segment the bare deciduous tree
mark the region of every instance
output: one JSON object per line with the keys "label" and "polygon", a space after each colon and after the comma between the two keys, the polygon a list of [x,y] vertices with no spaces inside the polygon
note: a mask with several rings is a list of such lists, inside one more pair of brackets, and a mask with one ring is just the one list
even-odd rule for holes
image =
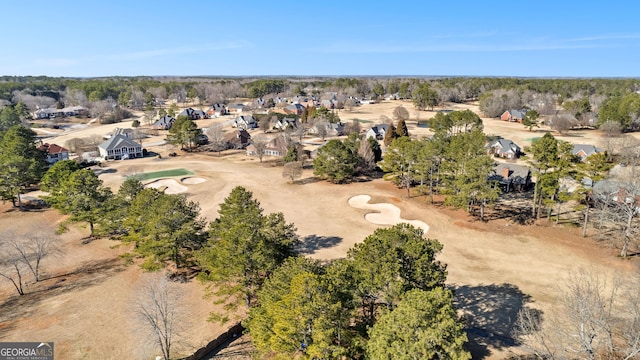
{"label": "bare deciduous tree", "polygon": [[573,127],[575,120],[572,120],[569,116],[562,114],[558,115],[556,115],[552,117],[550,127],[555,130],[562,134],[569,130]]}
{"label": "bare deciduous tree", "polygon": [[161,350],[163,359],[170,360],[171,351],[180,339],[180,335],[186,320],[186,315],[184,306],[182,300],[182,296],[177,284],[171,282],[164,277],[159,276],[150,280],[147,285],[143,287],[141,296],[134,309],[141,323],[148,331],[150,340]]}
{"label": "bare deciduous tree", "polygon": [[391,118],[385,115],[380,115],[379,119],[379,123],[382,124],[391,124],[392,122]]}
{"label": "bare deciduous tree", "polygon": [[348,110],[348,111],[352,111],[353,109],[356,105],[355,99],[353,98],[348,98],[344,103],[344,108]]}
{"label": "bare deciduous tree", "polygon": [[26,271],[25,265],[18,254],[13,247],[6,243],[0,241],[0,277],[4,278],[12,283],[19,295],[24,295],[24,281],[23,276]]}
{"label": "bare deciduous tree", "polygon": [[314,126],[316,135],[322,139],[324,141],[328,135],[327,123],[323,121],[318,121]]}
{"label": "bare deciduous tree", "polygon": [[598,228],[600,237],[611,241],[612,245],[620,249],[620,256],[624,258],[628,256],[630,249],[638,250],[640,242],[640,201],[640,181],[636,169],[638,164],[630,163],[615,177],[602,182],[594,186],[594,192],[593,196],[597,203],[599,223]]}
{"label": "bare deciduous tree", "polygon": [[27,233],[18,233],[10,231],[4,231],[0,237],[0,276],[12,282],[17,291],[20,295],[24,295],[24,273],[30,270],[36,282],[41,281],[40,274],[42,261],[46,256],[57,253],[57,247],[53,239],[53,231],[40,230]]}
{"label": "bare deciduous tree", "polygon": [[206,129],[205,133],[209,139],[210,144],[211,144],[215,150],[219,152],[226,149],[225,133],[222,124],[218,124],[214,124],[210,126],[210,127]]}
{"label": "bare deciduous tree", "polygon": [[375,155],[368,140],[366,139],[361,139],[358,149],[358,154],[362,161],[362,168],[360,171],[364,173],[368,173],[374,170],[376,166]]}
{"label": "bare deciduous tree", "polygon": [[270,117],[266,116],[262,116],[259,121],[259,126],[260,128],[264,133],[268,132],[271,128],[271,121]]}
{"label": "bare deciduous tree", "polygon": [[291,183],[294,183],[296,179],[300,178],[302,174],[302,162],[300,161],[291,161],[293,162],[288,162],[284,164],[283,171],[283,177],[291,179]]}
{"label": "bare deciduous tree", "polygon": [[46,108],[55,106],[56,100],[53,98],[45,96],[32,95],[28,92],[16,90],[12,92],[12,99],[13,103],[22,102],[30,111],[34,111],[39,108]]}
{"label": "bare deciduous tree", "polygon": [[360,134],[361,128],[361,124],[359,119],[352,119],[352,121],[345,126],[344,131],[344,135],[349,135],[353,133],[358,134]]}
{"label": "bare deciduous tree", "polygon": [[113,100],[100,100],[98,101],[89,102],[89,112],[92,117],[101,119],[109,112],[113,110],[114,103]]}
{"label": "bare deciduous tree", "polygon": [[291,132],[291,135],[297,137],[299,142],[302,142],[303,137],[306,135],[310,125],[313,121],[311,118],[308,122],[304,123],[299,123],[297,127]]}
{"label": "bare deciduous tree", "polygon": [[70,89],[64,93],[62,98],[65,106],[80,106],[87,107],[89,103],[87,96],[82,90],[76,89]]}
{"label": "bare deciduous tree", "polygon": [[408,110],[404,107],[402,105],[395,108],[394,109],[392,113],[393,117],[396,121],[401,120],[408,120],[410,115]]}
{"label": "bare deciduous tree", "polygon": [[261,163],[265,154],[268,141],[264,136],[259,135],[253,138],[252,137],[251,143],[253,146],[255,150],[255,154],[259,159]]}
{"label": "bare deciduous tree", "polygon": [[607,121],[600,125],[599,128],[607,137],[616,137],[621,135],[622,133],[622,128],[619,122],[615,121]]}
{"label": "bare deciduous tree", "polygon": [[162,87],[153,87],[155,88],[150,88],[146,91],[153,95],[155,101],[163,101],[167,99],[167,93],[166,88]]}
{"label": "bare deciduous tree", "polygon": [[633,279],[625,278],[625,283],[617,276],[609,283],[596,273],[582,270],[571,274],[560,284],[561,304],[543,319],[538,313],[529,309],[519,312],[516,334],[539,359],[569,359],[582,358],[589,359],[606,358],[629,359],[636,358],[640,351],[640,291],[638,291],[638,276],[634,274]]}

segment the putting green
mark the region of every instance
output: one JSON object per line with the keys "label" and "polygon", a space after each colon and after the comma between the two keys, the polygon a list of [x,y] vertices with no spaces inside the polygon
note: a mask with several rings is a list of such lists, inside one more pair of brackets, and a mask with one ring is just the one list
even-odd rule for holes
{"label": "putting green", "polygon": [[147,172],[145,173],[132,175],[131,177],[135,178],[141,181],[158,178],[189,175],[193,175],[194,173],[190,171],[183,168],[174,169],[152,172]]}

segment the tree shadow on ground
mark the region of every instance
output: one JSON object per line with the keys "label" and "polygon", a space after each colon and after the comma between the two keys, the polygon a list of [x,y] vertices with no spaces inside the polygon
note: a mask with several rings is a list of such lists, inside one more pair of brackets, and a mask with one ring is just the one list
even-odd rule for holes
{"label": "tree shadow on ground", "polygon": [[108,168],[96,167],[98,168],[93,168],[93,172],[98,176],[104,174],[109,174],[116,173],[117,171],[117,170],[112,168]]}
{"label": "tree shadow on ground", "polygon": [[117,273],[121,272],[126,268],[122,261],[118,258],[113,258],[85,262],[75,270],[73,272],[47,277],[37,283],[29,283],[25,290],[25,295],[21,296],[16,294],[7,298],[0,306],[0,340],[15,327],[16,322],[31,318],[35,316],[40,304],[55,296],[70,292],[79,290],[99,284]]}
{"label": "tree shadow on ground", "polygon": [[312,176],[310,177],[309,177],[301,179],[295,181],[296,184],[304,185],[305,184],[315,183],[321,181],[323,181],[317,177],[313,176]]}
{"label": "tree shadow on ground", "polygon": [[225,359],[252,358],[255,352],[255,348],[254,348],[250,338],[246,335],[242,335],[231,339],[222,345],[220,347],[215,353],[205,357],[204,359]]}
{"label": "tree shadow on ground", "polygon": [[489,221],[501,219],[509,219],[515,223],[522,225],[531,225],[535,220],[531,213],[531,203],[533,200],[533,194],[531,191],[525,192],[519,192],[515,191],[513,192],[501,194],[499,200],[495,203],[493,207],[487,209],[485,213],[485,220]]}
{"label": "tree shadow on ground", "polygon": [[528,308],[541,318],[543,312],[527,307],[533,301],[530,296],[522,292],[516,285],[506,284],[498,284],[471,286],[467,285],[451,287],[455,293],[455,305],[461,312],[466,321],[466,330],[469,340],[468,348],[471,352],[474,359],[483,359],[491,354],[490,348],[501,349],[521,345],[514,333],[516,329],[518,314],[522,309]]}
{"label": "tree shadow on ground", "polygon": [[297,248],[298,252],[304,255],[310,255],[315,253],[316,251],[332,247],[338,244],[343,240],[341,237],[331,236],[321,236],[313,234],[305,237],[301,239],[301,244]]}

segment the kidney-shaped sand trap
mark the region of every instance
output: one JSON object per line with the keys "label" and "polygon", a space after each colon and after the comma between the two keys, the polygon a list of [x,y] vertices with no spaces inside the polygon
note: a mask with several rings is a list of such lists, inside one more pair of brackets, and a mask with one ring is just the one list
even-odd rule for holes
{"label": "kidney-shaped sand trap", "polygon": [[163,187],[166,187],[164,191],[167,194],[175,194],[179,193],[184,192],[188,189],[186,186],[179,184],[176,180],[172,179],[159,179],[144,185],[145,187],[149,187],[159,189]]}
{"label": "kidney-shaped sand trap", "polygon": [[358,195],[351,197],[348,201],[349,205],[355,208],[378,211],[375,213],[367,213],[365,216],[365,220],[378,225],[394,225],[402,222],[407,223],[419,228],[423,229],[425,234],[429,231],[429,226],[421,220],[410,220],[402,219],[400,216],[401,211],[398,207],[392,204],[386,203],[371,204],[367,203],[372,199],[369,195]]}
{"label": "kidney-shaped sand trap", "polygon": [[194,184],[198,184],[202,183],[206,181],[206,179],[198,177],[185,177],[187,178],[182,178],[181,181],[182,183],[191,185]]}

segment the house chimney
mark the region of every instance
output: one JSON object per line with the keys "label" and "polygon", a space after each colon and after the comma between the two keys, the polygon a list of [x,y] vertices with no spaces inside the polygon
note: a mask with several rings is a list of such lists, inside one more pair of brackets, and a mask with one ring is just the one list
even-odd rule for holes
{"label": "house chimney", "polygon": [[509,169],[510,168],[506,167],[503,169],[503,173],[502,175],[505,180],[507,180],[509,177]]}

